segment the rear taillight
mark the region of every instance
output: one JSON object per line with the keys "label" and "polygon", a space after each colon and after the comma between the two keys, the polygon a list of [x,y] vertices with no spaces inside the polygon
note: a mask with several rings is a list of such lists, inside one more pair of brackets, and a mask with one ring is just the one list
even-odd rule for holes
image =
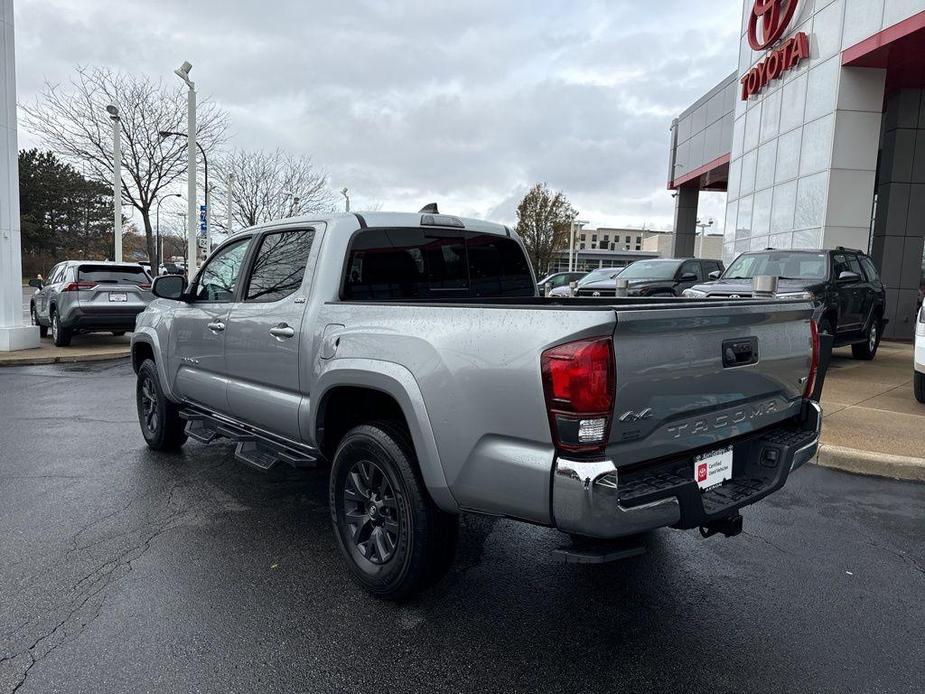
{"label": "rear taillight", "polygon": [[820,358],[820,339],[818,325],[815,320],[810,320],[810,331],[811,335],[810,339],[812,352],[810,367],[803,396],[805,400],[809,400],[815,388],[816,381]]}
{"label": "rear taillight", "polygon": [[612,340],[606,338],[575,341],[544,351],[540,359],[545,398],[553,440],[557,447],[567,451],[591,453],[603,451],[609,435],[616,386],[615,363]]}
{"label": "rear taillight", "polygon": [[61,291],[65,292],[92,289],[94,289],[96,285],[92,283],[88,282],[71,282],[63,287]]}
{"label": "rear taillight", "polygon": [[145,283],[137,285],[140,289],[147,290],[151,288],[151,284],[149,283]]}

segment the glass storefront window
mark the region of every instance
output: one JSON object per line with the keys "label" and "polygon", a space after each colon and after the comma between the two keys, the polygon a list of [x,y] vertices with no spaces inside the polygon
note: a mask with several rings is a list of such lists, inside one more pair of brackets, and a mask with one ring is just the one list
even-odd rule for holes
{"label": "glass storefront window", "polygon": [[775,181],[779,183],[790,180],[797,177],[799,169],[799,165],[802,129],[797,129],[789,132],[779,138],[778,144]]}
{"label": "glass storefront window", "polygon": [[797,185],[795,180],[778,186],[774,189],[772,208],[771,229],[772,233],[777,233],[786,231],[790,232],[793,228],[794,211],[796,199],[796,193]]}
{"label": "glass storefront window", "polygon": [[805,229],[820,226],[822,222],[827,191],[828,173],[824,172],[799,179],[798,191],[796,200],[794,220],[794,229]]}
{"label": "glass storefront window", "polygon": [[804,126],[803,131],[802,150],[800,166],[800,175],[803,176],[825,170],[831,162],[834,115],[828,115]]}

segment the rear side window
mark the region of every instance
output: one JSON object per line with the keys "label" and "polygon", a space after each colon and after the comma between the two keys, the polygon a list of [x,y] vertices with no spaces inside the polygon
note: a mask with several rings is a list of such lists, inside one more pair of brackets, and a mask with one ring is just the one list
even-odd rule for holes
{"label": "rear side window", "polygon": [[263,236],[253,262],[245,298],[246,302],[273,302],[278,301],[293,293],[300,287],[306,268],[307,261],[314,238],[314,230],[299,230],[270,233]]}
{"label": "rear side window", "polygon": [[361,232],[353,241],[348,257],[343,295],[346,300],[383,300],[462,299],[476,297],[535,296],[535,288],[525,256],[518,243],[510,238],[492,235],[431,229],[390,229]]}
{"label": "rear side window", "polygon": [[120,266],[116,267],[104,265],[81,265],[78,269],[78,282],[91,282],[95,284],[121,284],[142,285],[150,283],[150,278],[141,266]]}

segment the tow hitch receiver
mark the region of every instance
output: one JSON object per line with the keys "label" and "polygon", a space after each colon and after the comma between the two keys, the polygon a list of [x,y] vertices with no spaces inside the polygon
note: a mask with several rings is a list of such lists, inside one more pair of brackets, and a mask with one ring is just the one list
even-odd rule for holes
{"label": "tow hitch receiver", "polygon": [[705,539],[721,532],[725,537],[733,537],[738,535],[742,532],[743,524],[742,516],[738,512],[735,515],[729,516],[707,524],[699,528],[701,534]]}

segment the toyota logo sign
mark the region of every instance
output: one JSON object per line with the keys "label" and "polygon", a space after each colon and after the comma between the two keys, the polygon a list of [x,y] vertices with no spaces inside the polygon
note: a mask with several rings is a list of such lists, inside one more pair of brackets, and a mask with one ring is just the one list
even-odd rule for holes
{"label": "toyota logo sign", "polygon": [[750,46],[757,51],[765,50],[783,36],[795,14],[797,6],[797,0],[756,0],[748,22],[748,38]]}

